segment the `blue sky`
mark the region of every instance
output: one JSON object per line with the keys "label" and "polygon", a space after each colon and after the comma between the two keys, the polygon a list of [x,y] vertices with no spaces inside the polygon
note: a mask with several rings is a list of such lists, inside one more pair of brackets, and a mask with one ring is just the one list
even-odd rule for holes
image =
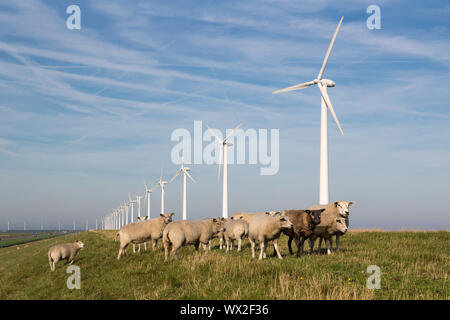
{"label": "blue sky", "polygon": [[[157,181],[162,166],[169,179],[178,168],[171,163],[170,152],[175,143],[169,140],[174,129],[183,128],[193,131],[194,120],[201,120],[223,131],[243,122],[244,128],[280,129],[280,171],[274,176],[259,176],[259,165],[230,165],[229,170],[230,212],[304,208],[318,201],[320,99],[316,88],[272,96],[273,90],[313,79],[317,74],[332,35],[341,16],[345,17],[324,75],[338,85],[328,91],[345,133],[343,138],[329,116],[330,200],[353,200],[351,228],[393,228],[449,229],[450,209],[445,203],[450,190],[450,75],[450,7],[446,1],[423,2],[419,1],[169,1],[61,1],[25,0],[0,2],[0,230],[8,220],[19,229],[25,219],[30,229],[41,224],[56,227],[58,221],[70,228],[73,218],[81,225],[107,214],[131,193],[144,193],[143,181]],[[198,182],[188,186],[188,213],[190,218],[218,216],[222,207],[216,165],[192,165],[192,174]],[[168,186],[166,208],[181,217],[181,178]],[[366,7],[375,3],[381,7],[381,30],[368,30]],[[81,30],[68,30],[66,8],[74,3],[81,7]],[[158,189],[153,196],[152,213],[160,212]]]}

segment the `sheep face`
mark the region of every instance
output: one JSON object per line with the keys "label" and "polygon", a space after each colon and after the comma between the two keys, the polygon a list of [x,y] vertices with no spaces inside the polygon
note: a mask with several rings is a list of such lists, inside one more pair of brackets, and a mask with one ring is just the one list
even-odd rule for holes
{"label": "sheep face", "polygon": [[344,218],[336,218],[337,230],[343,234],[345,234],[348,228],[347,229],[346,223]]}
{"label": "sheep face", "polygon": [[222,218],[217,218],[219,219],[213,219],[213,224],[212,230],[214,234],[216,234],[220,232],[225,232],[226,229],[225,229],[224,225],[226,221],[221,219]]}
{"label": "sheep face", "polygon": [[279,219],[281,224],[281,229],[292,229],[293,227],[292,221],[291,223],[288,218],[284,216],[280,216],[282,215],[278,216]]}
{"label": "sheep face", "polygon": [[344,217],[345,218],[349,216],[349,205],[350,207],[353,203],[354,202],[340,201],[336,201],[334,204],[338,211],[340,216]]}
{"label": "sheep face", "polygon": [[321,209],[317,210],[305,210],[305,212],[309,214],[311,218],[312,224],[316,225],[320,224],[321,220],[321,213],[326,210],[324,209]]}
{"label": "sheep face", "polygon": [[172,217],[174,214],[173,212],[169,214],[165,213],[166,214],[160,214],[160,217],[162,217],[164,221],[165,224],[167,224],[171,222],[172,222]]}
{"label": "sheep face", "polygon": [[79,248],[83,248],[84,247],[84,243],[83,242],[78,240],[79,241],[76,241],[77,244]]}

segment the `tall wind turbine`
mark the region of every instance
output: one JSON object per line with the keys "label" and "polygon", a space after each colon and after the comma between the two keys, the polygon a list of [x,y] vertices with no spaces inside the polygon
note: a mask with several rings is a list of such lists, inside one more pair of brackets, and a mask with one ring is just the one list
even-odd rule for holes
{"label": "tall wind turbine", "polygon": [[129,202],[131,206],[131,223],[135,221],[133,221],[134,217],[134,203],[136,203],[136,200],[132,200],[131,197],[130,193],[128,193],[129,197]]}
{"label": "tall wind turbine", "polygon": [[223,184],[222,215],[223,218],[228,218],[228,192],[227,161],[228,163],[227,154],[227,147],[233,145],[227,141],[233,134],[238,128],[242,126],[242,124],[240,124],[234,129],[232,131],[226,138],[222,140],[214,133],[210,127],[206,124],[207,128],[216,139],[220,146],[219,165],[218,172],[219,170],[219,179],[220,177],[220,165],[222,162],[222,153],[223,155]]}
{"label": "tall wind turbine", "polygon": [[343,131],[334,110],[327,92],[327,87],[335,87],[335,83],[331,80],[322,78],[325,69],[332,49],[339,30],[344,17],[341,17],[340,21],[332,38],[324,59],[322,66],[316,79],[308,82],[302,83],[286,88],[275,91],[272,93],[278,93],[303,89],[312,85],[317,85],[321,94],[321,120],[320,143],[320,180],[319,203],[324,205],[329,203],[328,178],[328,141],[327,106],[334,119],[342,135],[344,135]]}
{"label": "tall wind turbine", "polygon": [[187,185],[187,177],[189,177],[194,183],[195,181],[192,177],[188,172],[189,170],[190,172],[190,168],[184,166],[184,145],[183,147],[183,151],[181,168],[178,170],[174,176],[169,182],[170,184],[182,171],[184,180],[183,185],[183,209],[182,218],[183,220],[187,220],[187,189],[186,191]]}
{"label": "tall wind turbine", "polygon": [[162,179],[162,171],[161,169],[161,173],[160,180],[159,179],[158,184],[161,188],[161,214],[164,214],[164,201],[165,189],[165,185],[169,183],[170,182],[164,181]]}
{"label": "tall wind turbine", "polygon": [[136,198],[137,200],[136,201],[138,205],[138,216],[140,219],[141,215],[141,199],[144,197],[142,196],[137,195]]}
{"label": "tall wind turbine", "polygon": [[150,214],[151,210],[151,194],[156,187],[157,187],[159,183],[157,182],[150,190],[148,187],[146,183],[146,181],[144,181],[145,191],[145,200],[147,200],[147,218],[149,219],[151,218]]}

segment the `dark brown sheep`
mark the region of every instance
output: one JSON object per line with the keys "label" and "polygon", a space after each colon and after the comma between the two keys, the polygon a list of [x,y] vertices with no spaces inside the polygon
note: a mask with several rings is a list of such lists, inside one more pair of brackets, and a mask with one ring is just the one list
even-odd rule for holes
{"label": "dark brown sheep", "polygon": [[321,213],[326,209],[320,209],[318,210],[285,210],[281,213],[283,214],[291,221],[293,225],[293,229],[283,231],[289,238],[288,243],[289,251],[292,255],[293,253],[291,244],[293,239],[294,239],[298,248],[297,253],[298,258],[303,252],[303,247],[305,240],[306,240],[313,235],[315,226],[321,223]]}

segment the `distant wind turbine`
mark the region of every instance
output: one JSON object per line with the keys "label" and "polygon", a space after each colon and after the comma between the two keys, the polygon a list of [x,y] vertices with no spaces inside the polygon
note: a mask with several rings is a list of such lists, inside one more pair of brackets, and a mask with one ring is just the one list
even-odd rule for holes
{"label": "distant wind turbine", "polygon": [[145,200],[147,200],[147,216],[149,220],[152,217],[150,216],[151,210],[151,194],[156,187],[157,187],[159,183],[157,182],[150,190],[148,187],[145,181],[144,180],[145,192]]}
{"label": "distant wind turbine", "polygon": [[328,141],[327,106],[334,119],[341,134],[344,135],[343,131],[334,110],[327,92],[327,87],[335,87],[335,83],[331,80],[322,78],[324,72],[332,49],[344,17],[341,17],[340,21],[332,38],[324,59],[322,66],[316,79],[311,81],[299,84],[286,88],[275,91],[272,93],[278,93],[303,89],[312,85],[317,85],[321,94],[321,120],[320,143],[320,180],[319,203],[324,205],[329,203],[328,176]]}
{"label": "distant wind turbine", "polygon": [[211,133],[216,139],[220,146],[219,165],[218,170],[220,179],[220,165],[222,162],[222,153],[223,155],[223,186],[222,193],[223,191],[222,208],[222,218],[228,218],[228,183],[227,164],[228,160],[227,151],[228,146],[233,145],[227,141],[233,134],[238,128],[242,126],[240,123],[236,128],[233,129],[231,133],[222,140],[216,135],[210,127],[206,123],[206,126]]}
{"label": "distant wind turbine", "polygon": [[183,172],[183,205],[182,218],[183,220],[187,220],[187,177],[189,177],[194,183],[195,181],[192,177],[188,172],[189,170],[190,172],[190,168],[184,166],[184,145],[183,147],[183,151],[181,168],[178,170],[174,176],[169,182],[170,183],[181,173]]}
{"label": "distant wind turbine", "polygon": [[164,214],[164,203],[165,197],[164,199],[165,193],[165,185],[169,183],[167,181],[163,181],[162,176],[162,168],[161,170],[161,174],[160,179],[158,183],[158,184],[161,188],[161,214]]}
{"label": "distant wind turbine", "polygon": [[130,193],[128,193],[129,198],[129,202],[131,206],[131,224],[134,220],[134,203],[136,203],[136,200],[132,200],[131,197]]}

